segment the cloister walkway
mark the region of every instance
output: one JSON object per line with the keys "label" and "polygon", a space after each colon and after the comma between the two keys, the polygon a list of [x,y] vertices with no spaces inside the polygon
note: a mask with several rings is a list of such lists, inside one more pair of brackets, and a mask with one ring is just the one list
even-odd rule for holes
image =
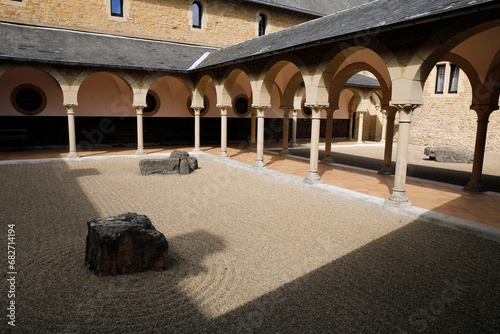
{"label": "cloister walkway", "polygon": [[[409,177],[406,184],[406,192],[413,206],[494,226],[500,228],[500,193],[477,193],[464,190],[458,186]],[[321,163],[319,167],[319,174],[325,183],[335,186],[381,198],[386,198],[391,194],[393,183],[393,176],[380,175],[373,171],[342,165],[332,165]],[[298,157],[278,155],[271,149],[281,147],[280,143],[266,143],[266,150],[264,156],[264,161],[269,169],[305,178],[309,171],[309,160]],[[14,152],[0,152],[0,160],[12,160],[62,158],[67,157],[67,151],[61,150],[36,150],[38,151]],[[256,152],[245,145],[229,145],[227,152],[232,159],[241,162],[251,164],[255,163]],[[137,149],[130,147],[122,147],[120,148],[99,148],[88,151],[82,151],[78,152],[81,157],[91,157],[117,155],[133,155]],[[144,149],[148,153],[167,153],[177,149],[191,151],[193,147],[156,147]],[[221,147],[213,147],[207,146],[202,148],[205,153],[219,155]],[[302,146],[308,146],[305,142]]]}

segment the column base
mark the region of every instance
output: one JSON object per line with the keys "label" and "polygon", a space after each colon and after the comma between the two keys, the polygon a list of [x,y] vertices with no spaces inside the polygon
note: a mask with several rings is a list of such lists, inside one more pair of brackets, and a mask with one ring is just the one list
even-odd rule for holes
{"label": "column base", "polygon": [[400,207],[407,207],[411,206],[411,202],[409,201],[407,196],[405,194],[405,190],[397,190],[393,189],[393,193],[390,195],[388,199],[385,199],[385,204],[390,206],[402,208]]}
{"label": "column base", "polygon": [[464,185],[464,190],[476,192],[483,192],[487,190],[487,186],[483,183],[481,181],[477,182],[472,182],[471,180],[465,187]]}
{"label": "column base", "polygon": [[262,168],[267,167],[265,163],[263,161],[257,160],[255,164],[252,166],[258,168]]}
{"label": "column base", "polygon": [[79,158],[79,154],[78,156],[77,152],[69,152],[68,156],[66,157],[71,159],[75,159]]}
{"label": "column base", "polygon": [[304,180],[305,183],[312,184],[320,184],[324,183],[317,171],[309,171],[309,173],[305,179]]}
{"label": "column base", "polygon": [[363,141],[358,141],[354,144],[356,145],[360,145],[364,144]]}
{"label": "column base", "polygon": [[227,152],[221,152],[219,156],[219,158],[226,160],[230,159],[229,154],[228,156]]}
{"label": "column base", "polygon": [[290,155],[290,152],[287,150],[282,150],[280,153],[280,155]]}
{"label": "column base", "polygon": [[192,153],[199,153],[204,151],[200,148],[194,148],[192,151]]}
{"label": "column base", "polygon": [[326,163],[332,163],[334,162],[331,156],[325,156],[321,161],[321,162]]}
{"label": "column base", "polygon": [[295,143],[291,143],[290,147],[291,145],[291,148],[297,148],[300,146]]}
{"label": "column base", "polygon": [[139,149],[134,153],[137,155],[146,155],[146,151],[145,153],[144,149],[141,148]]}
{"label": "column base", "polygon": [[392,165],[388,166],[389,165],[384,165],[378,172],[378,174],[385,175],[391,175],[395,174],[395,169]]}
{"label": "column base", "polygon": [[380,140],[379,143],[385,143],[387,141],[383,140]]}

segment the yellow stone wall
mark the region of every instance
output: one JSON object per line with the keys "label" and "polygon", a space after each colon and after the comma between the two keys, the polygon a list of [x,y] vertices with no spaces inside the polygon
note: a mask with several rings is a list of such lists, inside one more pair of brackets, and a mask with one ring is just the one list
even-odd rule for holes
{"label": "yellow stone wall", "polygon": [[261,11],[270,18],[266,34],[301,23],[314,18],[308,15],[240,1],[222,0],[201,0],[204,10],[204,26],[200,29],[192,28],[190,22],[192,0],[124,0],[124,18],[110,17],[110,0],[68,0],[64,1],[56,0],[26,0],[20,5],[17,1],[2,0],[0,7],[0,21],[19,23],[121,35],[219,47],[226,46],[257,37],[257,17]]}
{"label": "yellow stone wall", "polygon": [[[442,146],[470,150],[474,150],[477,122],[476,112],[470,109],[472,97],[472,90],[470,82],[464,72],[460,70],[459,79],[459,86],[457,94],[435,94],[436,68],[434,68],[427,80],[424,87],[424,105],[414,111],[413,119],[411,127],[410,143],[415,145]],[[500,111],[497,110],[492,113],[488,127],[488,134],[486,146],[486,151],[500,152]],[[448,90],[447,82],[445,79],[445,92]]]}

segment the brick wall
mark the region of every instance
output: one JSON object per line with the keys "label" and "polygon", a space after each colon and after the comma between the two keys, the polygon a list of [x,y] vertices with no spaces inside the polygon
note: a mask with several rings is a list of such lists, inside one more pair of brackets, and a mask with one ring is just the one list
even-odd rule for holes
{"label": "brick wall", "polygon": [[[193,1],[189,0],[164,0],[160,1],[146,0],[124,0],[124,18],[110,17],[109,0],[90,0],[86,1],[74,0],[61,1],[57,0],[30,0],[25,2],[25,6],[9,5],[9,0],[3,0],[0,6],[0,16],[3,21],[113,34],[155,39],[202,45],[217,46],[222,47],[257,37],[257,16],[259,12],[263,12],[269,17],[269,24],[266,34],[304,22],[313,18],[312,16],[245,2],[237,1],[219,0],[201,1],[204,7],[204,16],[202,29],[192,28],[190,22],[190,8]],[[11,2],[18,4],[17,0]]]}

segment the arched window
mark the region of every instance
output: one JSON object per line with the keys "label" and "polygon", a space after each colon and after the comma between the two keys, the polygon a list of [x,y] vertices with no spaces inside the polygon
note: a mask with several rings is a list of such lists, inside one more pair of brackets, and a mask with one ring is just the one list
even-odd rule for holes
{"label": "arched window", "polygon": [[267,20],[265,15],[261,13],[260,15],[259,13],[259,28],[258,32],[259,36],[261,36],[265,35],[266,28],[267,24]]}
{"label": "arched window", "polygon": [[193,22],[193,27],[196,28],[201,28],[202,22],[202,5],[197,1],[195,1],[192,6],[192,12],[193,18],[192,16]]}

